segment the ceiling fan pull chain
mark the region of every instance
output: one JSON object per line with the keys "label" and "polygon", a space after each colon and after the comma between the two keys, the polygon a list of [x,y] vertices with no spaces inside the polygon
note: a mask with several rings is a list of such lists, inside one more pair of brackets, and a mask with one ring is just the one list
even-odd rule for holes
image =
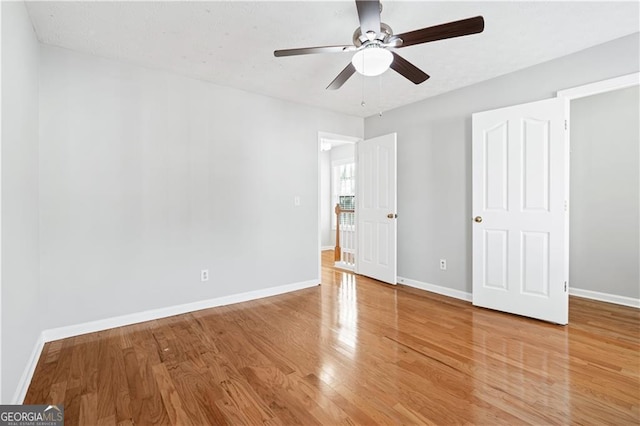
{"label": "ceiling fan pull chain", "polygon": [[382,103],[382,75],[379,76],[378,93],[378,102],[379,116],[382,117],[383,113],[382,108],[383,110]]}
{"label": "ceiling fan pull chain", "polygon": [[365,105],[365,98],[364,100],[365,92],[365,80],[364,75],[361,75],[361,83],[362,81],[361,90],[361,105],[364,109]]}

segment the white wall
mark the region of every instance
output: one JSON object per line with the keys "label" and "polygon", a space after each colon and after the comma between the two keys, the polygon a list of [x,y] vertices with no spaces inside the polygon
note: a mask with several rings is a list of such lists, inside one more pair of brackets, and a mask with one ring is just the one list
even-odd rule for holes
{"label": "white wall", "polygon": [[629,88],[574,100],[571,104],[571,202],[570,285],[576,288],[640,299],[640,123],[640,102],[639,87]]}
{"label": "white wall", "polygon": [[[632,35],[564,57],[388,112],[381,117],[373,116],[365,119],[365,137],[369,138],[393,132],[398,133],[398,274],[405,278],[471,293],[471,113],[553,97],[556,91],[639,71],[639,33],[637,33]],[[439,271],[438,259],[447,259],[447,271]],[[425,84],[438,84],[438,76],[433,76]]]}
{"label": "white wall", "polygon": [[[51,328],[272,287],[318,279],[318,130],[362,137],[363,120],[148,69],[42,45],[40,92],[41,278],[46,306],[44,321]],[[210,269],[210,282],[200,283],[200,269]],[[294,196],[301,197],[301,207],[294,207]]]}
{"label": "white wall", "polygon": [[2,404],[12,402],[22,374],[27,366],[40,332],[40,320],[38,269],[38,53],[38,44],[23,2],[2,2],[2,135],[1,148],[2,246],[1,266],[2,334],[1,373]]}

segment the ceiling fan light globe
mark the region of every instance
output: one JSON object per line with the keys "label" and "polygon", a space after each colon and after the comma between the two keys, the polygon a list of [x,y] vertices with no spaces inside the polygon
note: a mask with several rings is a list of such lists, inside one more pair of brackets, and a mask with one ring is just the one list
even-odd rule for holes
{"label": "ceiling fan light globe", "polygon": [[357,51],[352,58],[352,63],[358,73],[367,76],[376,76],[385,72],[390,66],[393,60],[393,56],[391,52],[381,47],[372,47],[374,46]]}

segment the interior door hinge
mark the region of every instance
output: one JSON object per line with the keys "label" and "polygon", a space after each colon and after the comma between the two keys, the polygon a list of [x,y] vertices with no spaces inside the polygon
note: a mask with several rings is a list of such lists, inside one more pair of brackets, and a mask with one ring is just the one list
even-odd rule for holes
{"label": "interior door hinge", "polygon": [[564,120],[564,127],[566,131],[568,129],[568,125],[567,120]]}
{"label": "interior door hinge", "polygon": [[564,210],[565,212],[568,211],[568,202],[566,199],[564,202]]}
{"label": "interior door hinge", "polygon": [[564,284],[564,291],[566,294],[567,290],[567,281],[565,281]]}

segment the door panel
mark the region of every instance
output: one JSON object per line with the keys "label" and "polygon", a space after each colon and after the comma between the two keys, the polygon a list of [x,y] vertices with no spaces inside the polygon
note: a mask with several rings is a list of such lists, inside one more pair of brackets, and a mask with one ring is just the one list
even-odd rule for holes
{"label": "door panel", "polygon": [[521,240],[522,244],[521,257],[523,261],[522,281],[523,287],[523,294],[538,295],[548,297],[549,293],[549,232],[522,232]]}
{"label": "door panel", "polygon": [[[483,154],[486,162],[485,169],[484,183],[485,203],[485,210],[500,211],[507,210],[507,179],[508,175],[507,170],[508,153],[507,146],[507,122],[500,124],[493,128],[488,130],[485,138],[483,141]],[[492,170],[491,176],[487,173]]]}
{"label": "door panel", "polygon": [[485,276],[484,278],[485,286],[505,290],[507,289],[507,240],[508,232],[505,230],[484,230],[485,245],[484,249],[486,253],[485,260]]}
{"label": "door panel", "polygon": [[544,121],[525,119],[523,125],[523,210],[532,211],[548,211],[549,201],[549,175],[550,171],[549,166],[549,123]]}
{"label": "door panel", "polygon": [[397,252],[396,197],[396,134],[391,134],[359,142],[357,148],[357,160],[358,180],[357,205],[356,211],[358,240],[356,272],[395,285],[397,281]]}
{"label": "door panel", "polygon": [[558,98],[474,114],[473,119],[472,165],[473,187],[473,301],[475,305],[563,324],[568,323],[568,298],[565,284],[568,279],[568,214],[565,210],[565,202],[568,198],[568,141],[565,137],[565,102]]}

